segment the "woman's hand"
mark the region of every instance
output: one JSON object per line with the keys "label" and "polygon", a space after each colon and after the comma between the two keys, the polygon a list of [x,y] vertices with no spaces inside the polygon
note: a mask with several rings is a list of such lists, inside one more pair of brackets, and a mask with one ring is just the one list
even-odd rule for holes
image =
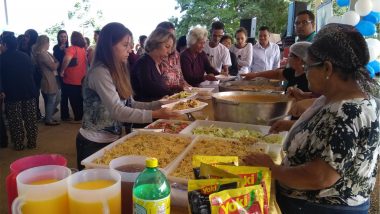
{"label": "woman's hand", "polygon": [[248,165],[253,166],[260,166],[265,167],[272,168],[275,164],[270,156],[266,154],[262,153],[253,153],[243,158],[243,162]]}
{"label": "woman's hand", "polygon": [[289,114],[295,117],[300,117],[302,113],[306,111],[314,102],[316,98],[313,98],[309,99],[305,99],[295,102],[289,111]]}
{"label": "woman's hand", "polygon": [[205,80],[212,81],[217,81],[217,80],[213,74],[207,74],[209,75],[205,75]]}
{"label": "woman's hand", "polygon": [[294,123],[296,122],[292,120],[279,120],[275,122],[274,122],[271,127],[269,131],[269,133],[276,133],[274,134],[284,131],[289,131]]}
{"label": "woman's hand", "polygon": [[189,85],[184,85],[183,88],[184,91],[188,91],[188,92],[192,91],[192,89],[193,87]]}
{"label": "woman's hand", "polygon": [[60,49],[64,51],[65,51],[66,47],[66,44],[61,44]]}
{"label": "woman's hand", "polygon": [[256,72],[250,72],[252,73],[240,74],[241,77],[244,77],[245,80],[250,80],[255,78],[258,77]]}
{"label": "woman's hand", "polygon": [[177,112],[175,112],[167,108],[162,108],[157,110],[156,110],[152,112],[152,117],[154,118],[165,119],[169,119],[171,118],[180,116],[181,115]]}
{"label": "woman's hand", "polygon": [[229,73],[222,70],[220,73],[220,75],[227,76],[228,78],[229,75],[227,74]]}
{"label": "woman's hand", "polygon": [[286,93],[288,96],[288,97],[296,99],[298,102],[298,100],[307,99],[312,97],[312,93],[310,92],[304,92],[300,89],[296,87],[298,86],[293,86],[295,87],[288,87]]}
{"label": "woman's hand", "polygon": [[292,87],[288,87],[286,93],[290,98],[295,98],[296,100],[303,99],[304,93],[301,89],[297,88],[297,86],[290,86]]}

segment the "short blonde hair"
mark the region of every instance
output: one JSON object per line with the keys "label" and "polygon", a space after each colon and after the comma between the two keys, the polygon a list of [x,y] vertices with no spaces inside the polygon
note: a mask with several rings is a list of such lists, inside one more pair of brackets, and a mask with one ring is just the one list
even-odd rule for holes
{"label": "short blonde hair", "polygon": [[186,37],[187,43],[187,47],[189,47],[195,44],[199,40],[207,40],[208,34],[208,33],[207,29],[198,25],[192,28],[191,28]]}
{"label": "short blonde hair", "polygon": [[40,35],[39,37],[38,35],[36,42],[33,46],[32,48],[33,52],[34,53],[38,53],[42,51],[42,47],[46,44],[49,43],[49,37],[45,35]]}
{"label": "short blonde hair", "polygon": [[166,29],[159,27],[158,27],[151,33],[145,42],[145,51],[148,53],[154,50],[159,48],[161,44],[171,39],[173,40],[173,47],[172,51],[176,50],[175,49],[175,45],[176,41],[175,35],[170,32]]}

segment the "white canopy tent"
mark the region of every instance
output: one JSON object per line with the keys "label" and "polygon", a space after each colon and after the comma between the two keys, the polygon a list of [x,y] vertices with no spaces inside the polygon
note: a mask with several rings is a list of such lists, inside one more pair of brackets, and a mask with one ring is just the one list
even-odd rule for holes
{"label": "white canopy tent", "polygon": [[8,15],[7,6],[7,2],[8,1],[4,0],[4,7],[5,21],[6,23],[4,24],[8,25]]}

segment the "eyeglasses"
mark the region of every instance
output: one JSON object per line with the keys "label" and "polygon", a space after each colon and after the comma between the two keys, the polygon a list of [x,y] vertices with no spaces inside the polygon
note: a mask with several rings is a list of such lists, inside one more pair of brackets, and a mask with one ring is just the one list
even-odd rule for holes
{"label": "eyeglasses", "polygon": [[293,53],[289,53],[289,57],[294,58],[295,58],[297,57],[298,56]]}
{"label": "eyeglasses", "polygon": [[323,62],[315,62],[317,63],[308,64],[310,65],[304,64],[302,65],[305,73],[307,73],[308,72],[310,68],[317,67],[323,65]]}
{"label": "eyeglasses", "polygon": [[308,20],[305,20],[301,21],[297,21],[294,23],[294,27],[295,26],[301,25],[304,26],[312,22],[313,21]]}

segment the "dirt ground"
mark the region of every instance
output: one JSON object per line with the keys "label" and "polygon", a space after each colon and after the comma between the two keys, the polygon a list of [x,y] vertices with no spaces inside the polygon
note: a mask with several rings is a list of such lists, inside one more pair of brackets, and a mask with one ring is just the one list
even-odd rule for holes
{"label": "dirt ground", "polygon": [[[8,148],[0,148],[0,213],[3,214],[8,213],[7,204],[7,194],[5,188],[5,179],[9,172],[9,164],[22,157],[38,154],[50,154],[54,153],[63,155],[68,161],[68,167],[73,168],[77,168],[76,163],[76,158],[75,139],[77,132],[81,125],[79,124],[72,124],[68,122],[63,122],[57,126],[46,126],[42,123],[39,124],[39,130],[37,148],[32,150],[14,151],[10,142]],[[380,192],[379,189],[380,177],[378,176],[376,188],[371,197],[371,209],[370,214],[380,214],[379,197]],[[43,105],[40,103],[41,110],[43,113]],[[58,119],[59,113],[55,115],[55,119]]]}

